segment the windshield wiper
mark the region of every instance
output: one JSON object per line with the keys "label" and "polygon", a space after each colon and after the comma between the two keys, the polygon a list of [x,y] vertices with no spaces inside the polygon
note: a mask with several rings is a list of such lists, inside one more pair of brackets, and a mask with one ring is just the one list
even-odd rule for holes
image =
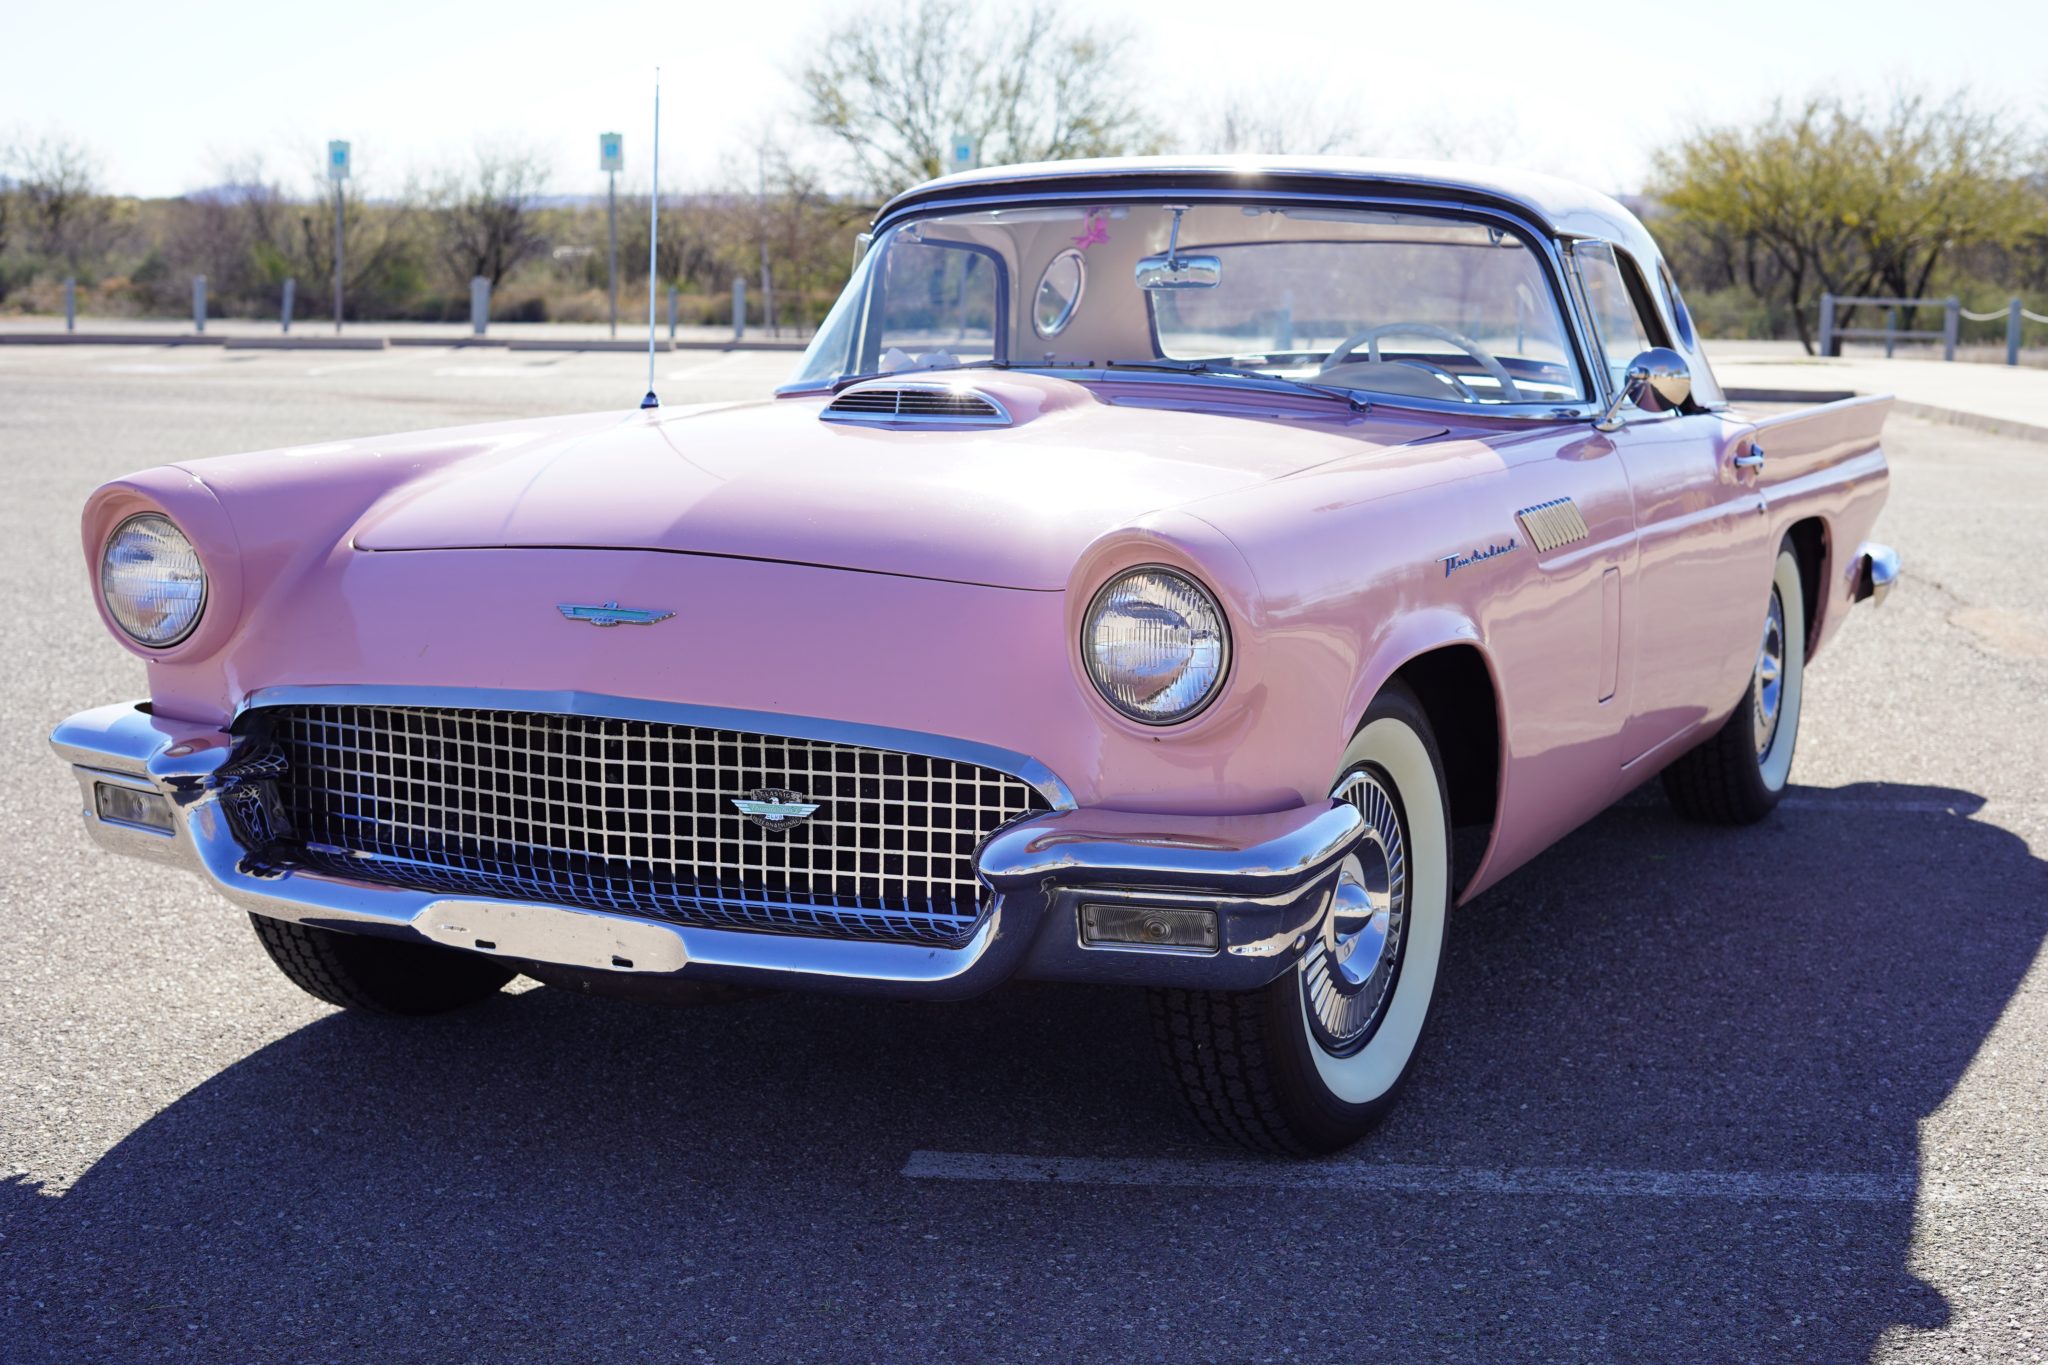
{"label": "windshield wiper", "polygon": [[1217,364],[1213,362],[1160,359],[1145,361],[1104,361],[1099,368],[1152,371],[1200,375],[1215,375],[1255,379],[1346,402],[1354,412],[1370,412],[1371,402],[1356,391],[1339,387],[1248,368]]}

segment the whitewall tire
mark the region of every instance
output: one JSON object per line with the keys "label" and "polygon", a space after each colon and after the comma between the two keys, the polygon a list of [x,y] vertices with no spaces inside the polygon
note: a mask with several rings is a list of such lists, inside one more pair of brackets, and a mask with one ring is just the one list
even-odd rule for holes
{"label": "whitewall tire", "polygon": [[1803,673],[1808,625],[1801,568],[1789,537],[1779,547],[1770,592],[1764,604],[1757,653],[1745,695],[1716,733],[1671,764],[1663,774],[1664,786],[1675,807],[1685,816],[1700,822],[1737,825],[1759,822],[1773,809],[1789,784],[1803,700]]}
{"label": "whitewall tire", "polygon": [[1352,802],[1366,819],[1367,835],[1345,868],[1340,886],[1298,966],[1262,990],[1248,993],[1154,991],[1154,1024],[1169,1067],[1200,1122],[1216,1136],[1259,1150],[1301,1153],[1337,1150],[1365,1135],[1387,1114],[1415,1060],[1434,992],[1451,895],[1450,824],[1441,760],[1423,709],[1406,687],[1395,683],[1377,697],[1339,762],[1332,795]]}

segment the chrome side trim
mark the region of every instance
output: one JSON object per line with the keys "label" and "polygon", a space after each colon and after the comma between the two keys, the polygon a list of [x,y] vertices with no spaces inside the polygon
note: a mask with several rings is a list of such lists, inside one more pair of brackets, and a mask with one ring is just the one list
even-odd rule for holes
{"label": "chrome side trim", "polygon": [[1564,497],[1519,510],[1515,516],[1537,550],[1545,552],[1585,540],[1591,535],[1572,497]]}
{"label": "chrome side trim", "polygon": [[390,685],[334,684],[278,686],[253,690],[236,709],[236,720],[250,710],[283,705],[373,705],[393,707],[534,711],[713,728],[901,751],[1000,770],[1034,787],[1056,811],[1074,809],[1076,802],[1068,786],[1039,760],[996,746],[922,732],[836,720],[614,696],[588,692]]}
{"label": "chrome side trim", "polygon": [[1869,600],[1873,606],[1882,604],[1901,572],[1899,556],[1891,547],[1875,542],[1864,542],[1853,562],[1854,583],[1852,589],[1852,601]]}

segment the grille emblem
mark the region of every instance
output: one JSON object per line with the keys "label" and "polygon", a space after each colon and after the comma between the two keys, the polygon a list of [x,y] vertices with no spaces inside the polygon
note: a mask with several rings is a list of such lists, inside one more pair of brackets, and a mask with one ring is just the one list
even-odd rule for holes
{"label": "grille emblem", "polygon": [[801,793],[792,790],[763,788],[750,791],[746,798],[734,798],[732,804],[753,823],[771,831],[782,832],[804,824],[820,807],[821,803],[806,801]]}
{"label": "grille emblem", "polygon": [[669,619],[676,613],[666,610],[623,608],[614,600],[600,605],[571,604],[567,603],[558,604],[558,610],[567,620],[584,622],[600,627],[611,627],[623,624],[647,625]]}

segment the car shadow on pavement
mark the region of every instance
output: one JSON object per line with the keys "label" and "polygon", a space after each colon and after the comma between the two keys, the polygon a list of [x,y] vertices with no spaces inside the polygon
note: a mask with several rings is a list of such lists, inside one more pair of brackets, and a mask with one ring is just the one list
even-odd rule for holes
{"label": "car shadow on pavement", "polygon": [[[1420,1355],[1864,1359],[1888,1328],[1944,1326],[1947,1302],[1909,1272],[1914,1202],[1347,1192],[1339,1165],[1326,1189],[1203,1186],[1200,1165],[1231,1156],[1194,1136],[1154,1062],[1142,997],[1132,991],[1020,985],[960,1006],[772,994],[669,1009],[531,988],[457,1016],[408,1023],[327,1015],[228,1067],[141,1125],[56,1199],[21,1180],[0,1181],[0,1358],[640,1358],[938,1355],[1216,1359],[1370,1346]],[[1682,824],[1659,799],[1631,798],[1456,915],[1432,1035],[1402,1107],[1348,1159],[1452,1167],[1919,1175],[1921,1123],[1949,1097],[2039,952],[2048,921],[2048,869],[1963,791],[1877,784],[1797,794],[1763,826],[1729,831]],[[912,1150],[1185,1158],[1198,1176],[1159,1187],[923,1182],[901,1174]],[[1339,1253],[1374,1266],[1375,1292],[1361,1300],[1302,1291]]]}

